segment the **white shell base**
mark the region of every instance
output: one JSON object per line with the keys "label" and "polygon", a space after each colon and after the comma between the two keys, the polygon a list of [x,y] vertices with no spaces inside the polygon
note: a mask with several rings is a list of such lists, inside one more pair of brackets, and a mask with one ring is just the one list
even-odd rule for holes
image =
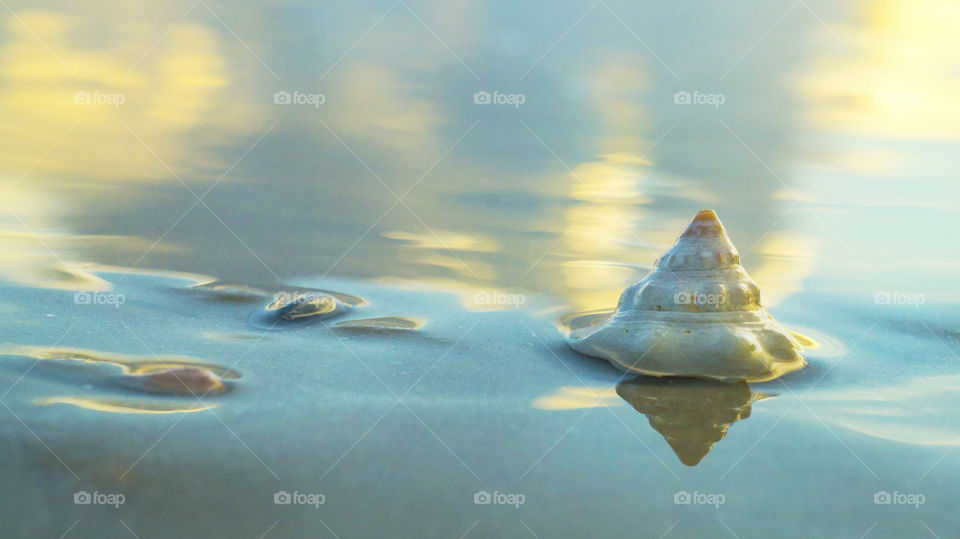
{"label": "white shell base", "polygon": [[658,313],[641,312],[630,315],[614,314],[608,321],[568,333],[567,342],[571,348],[586,355],[605,359],[622,370],[652,376],[683,376],[728,381],[760,382],[770,380],[804,367],[807,361],[798,353],[801,348],[786,329],[764,311],[756,311],[745,317],[738,313],[740,320],[723,320],[719,315],[732,313]]}

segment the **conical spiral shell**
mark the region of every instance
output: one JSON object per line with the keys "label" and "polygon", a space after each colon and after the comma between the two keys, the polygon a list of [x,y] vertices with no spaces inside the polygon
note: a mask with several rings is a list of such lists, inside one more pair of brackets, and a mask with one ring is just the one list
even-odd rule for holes
{"label": "conical spiral shell", "polygon": [[656,261],[654,269],[642,280],[626,289],[621,296],[617,309],[607,321],[568,335],[568,344],[578,352],[606,359],[619,368],[629,371],[660,376],[687,376],[726,380],[762,381],[772,379],[804,366],[806,362],[799,352],[801,348],[786,329],[773,319],[761,304],[759,289],[740,264],[740,256],[713,210],[700,211],[673,246]]}

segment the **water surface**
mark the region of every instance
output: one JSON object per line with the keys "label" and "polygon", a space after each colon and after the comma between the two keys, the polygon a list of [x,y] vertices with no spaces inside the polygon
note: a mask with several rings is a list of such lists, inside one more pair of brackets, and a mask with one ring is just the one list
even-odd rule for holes
{"label": "water surface", "polygon": [[[0,517],[12,536],[433,536],[792,536],[956,536],[958,323],[958,189],[960,56],[957,8],[941,1],[696,3],[640,6],[616,0],[567,4],[388,2],[351,3],[174,1],[162,4],[7,0],[0,20],[0,305],[5,321],[0,362],[5,501]],[[557,326],[567,313],[610,309],[703,207],[716,209],[774,317],[807,339],[809,368],[772,382],[732,386],[629,378],[565,347]],[[77,493],[124,494],[120,505],[74,503]],[[293,321],[272,303],[307,297]],[[324,496],[322,504],[274,503],[278,492],[297,502]],[[186,368],[192,382],[179,385],[169,370]]]}

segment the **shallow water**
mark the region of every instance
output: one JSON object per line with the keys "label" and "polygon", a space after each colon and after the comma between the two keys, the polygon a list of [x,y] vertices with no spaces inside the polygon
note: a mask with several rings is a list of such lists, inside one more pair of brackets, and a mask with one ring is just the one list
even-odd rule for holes
{"label": "shallow water", "polygon": [[[2,521],[9,536],[474,536],[945,537],[957,535],[960,345],[957,160],[960,156],[958,10],[944,2],[920,1],[643,5],[612,1],[566,5],[409,2],[352,4],[171,2],[160,5],[7,1],[0,38],[0,306],[5,322],[0,350]],[[699,208],[716,208],[772,315],[805,339],[808,368],[768,383],[743,385],[636,379],[565,347],[559,326],[569,313],[609,310],[625,287],[641,278]],[[286,491],[294,503],[274,503]]]}

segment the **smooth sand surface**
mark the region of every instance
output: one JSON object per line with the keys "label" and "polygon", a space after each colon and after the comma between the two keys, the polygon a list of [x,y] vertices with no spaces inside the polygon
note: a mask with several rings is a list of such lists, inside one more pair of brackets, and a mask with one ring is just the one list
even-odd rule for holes
{"label": "smooth sand surface", "polygon": [[[886,311],[862,313],[863,324],[838,326],[833,338],[847,348],[842,356],[809,349],[810,367],[777,381],[752,385],[746,393],[707,386],[664,392],[656,380],[618,390],[636,400],[630,404],[616,394],[624,375],[603,362],[573,353],[562,341],[546,304],[531,297],[523,307],[487,312],[465,311],[456,296],[345,280],[299,281],[289,288],[312,286],[361,296],[370,303],[336,318],[269,333],[250,324],[248,317],[267,301],[226,299],[187,288],[191,281],[156,275],[101,274],[126,298],[121,306],[91,305],[79,310],[71,292],[3,288],[7,352],[0,365],[3,386],[15,385],[4,397],[1,519],[9,536],[122,536],[127,526],[140,537],[202,535],[214,537],[315,535],[362,536],[521,536],[531,530],[538,536],[709,535],[751,537],[830,535],[888,537],[920,535],[924,526],[951,530],[958,466],[946,452],[957,441],[957,385],[946,383],[957,363],[940,342],[893,329]],[[132,361],[171,354],[238,371],[230,393],[203,397],[151,395],[103,382],[121,369],[112,364],[64,359],[35,359],[16,346],[56,344],[54,349],[120,353]],[[388,316],[416,317],[427,322],[422,329],[404,332],[336,331],[335,321]],[[875,492],[923,493],[922,506],[873,504]],[[124,495],[120,507],[74,504],[75,492]],[[776,310],[785,324],[808,317],[788,301]],[[303,504],[274,504],[277,492],[288,492]],[[703,494],[690,505],[673,503],[675,494]],[[477,492],[489,492],[494,503],[475,504]],[[856,329],[875,323],[867,336],[857,340]],[[909,343],[910,356],[892,353]]]}

